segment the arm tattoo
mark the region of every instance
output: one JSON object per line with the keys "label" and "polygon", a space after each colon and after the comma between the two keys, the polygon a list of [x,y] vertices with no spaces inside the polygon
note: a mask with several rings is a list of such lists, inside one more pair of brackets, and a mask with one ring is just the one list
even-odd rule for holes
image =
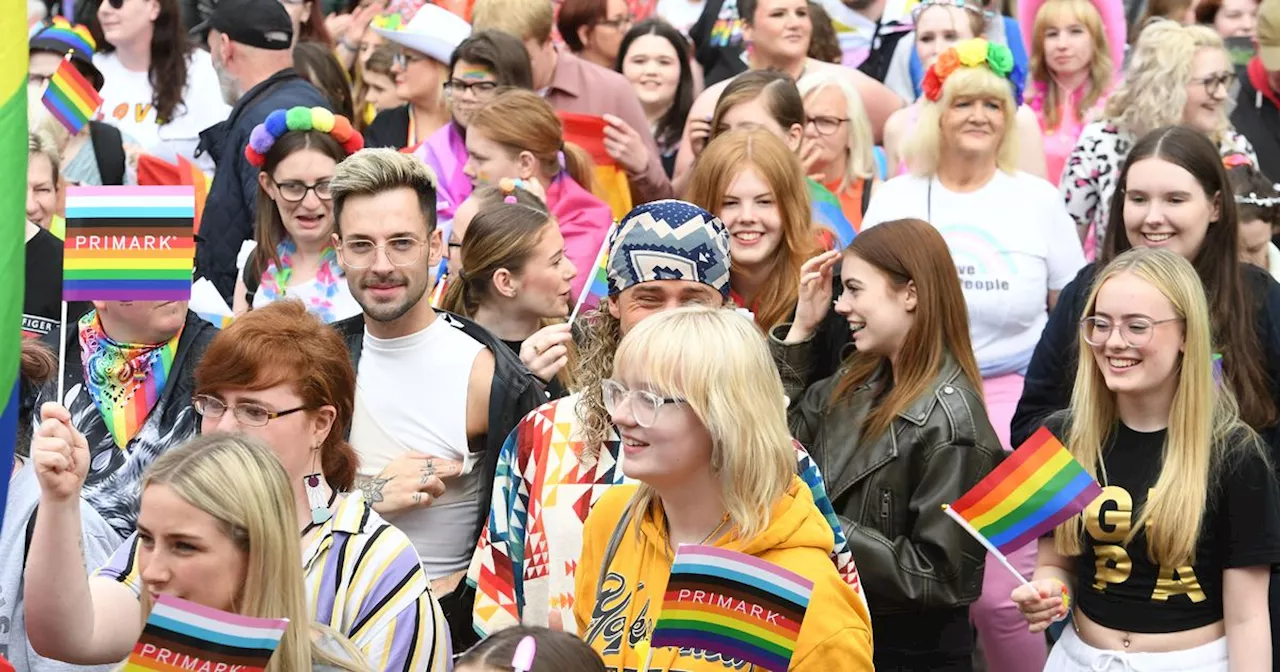
{"label": "arm tattoo", "polygon": [[366,501],[370,504],[378,503],[384,501],[383,488],[390,479],[375,477],[361,477],[357,479],[357,487],[361,490]]}

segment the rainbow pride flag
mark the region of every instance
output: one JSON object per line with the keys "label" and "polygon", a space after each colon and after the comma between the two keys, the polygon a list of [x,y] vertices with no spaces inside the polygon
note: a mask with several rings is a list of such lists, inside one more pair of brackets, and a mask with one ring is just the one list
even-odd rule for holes
{"label": "rainbow pride flag", "polygon": [[673,646],[703,650],[777,672],[786,671],[792,658],[813,588],[813,582],[796,573],[746,554],[702,545],[682,545],[677,552],[668,582],[661,611],[653,630],[651,646],[655,648]]}
{"label": "rainbow pride flag", "polygon": [[43,103],[60,123],[73,135],[78,134],[94,115],[102,102],[102,98],[92,85],[77,69],[68,56],[63,60],[49,81],[42,98]]}
{"label": "rainbow pride flag", "polygon": [[[19,388],[20,348],[25,275],[25,214],[26,182],[15,178],[26,174],[27,150],[27,81],[28,59],[26,22],[15,6],[7,5],[8,9],[0,12],[0,175],[8,176],[0,187],[0,325],[0,405],[0,473],[10,473],[14,452],[19,405]],[[0,519],[2,519],[7,498],[9,478],[0,478]]]}
{"label": "rainbow pride flag", "polygon": [[611,242],[617,226],[616,222],[610,228],[599,251],[591,272],[591,277],[579,298],[568,320],[571,324],[581,313],[592,310],[608,297],[607,268]]}
{"label": "rainbow pride flag", "polygon": [[193,222],[195,211],[194,187],[190,186],[69,187],[66,200],[67,228],[64,244],[63,299],[69,301],[114,300],[190,300],[194,254]]}
{"label": "rainbow pride flag", "polygon": [[622,219],[633,207],[629,181],[625,172],[609,154],[604,145],[606,123],[603,117],[556,111],[562,123],[564,141],[576,144],[589,154],[594,165],[593,174],[594,183],[592,193],[610,206],[615,221]]}
{"label": "rainbow pride flag", "polygon": [[193,186],[195,195],[195,217],[194,232],[198,234],[203,212],[211,184],[211,178],[197,166],[184,156],[178,156],[175,164],[151,155],[144,154],[139,156],[137,168],[137,184],[151,186]]}
{"label": "rainbow pride flag", "polygon": [[140,637],[124,666],[124,672],[170,672],[180,670],[237,670],[248,672],[265,669],[288,626],[288,619],[257,618],[238,615],[206,607],[172,596],[162,595],[157,598]]}
{"label": "rainbow pride flag", "polygon": [[829,230],[835,235],[838,249],[842,250],[850,244],[857,233],[844,214],[838,198],[827,188],[811,178],[806,178],[810,193],[813,222]]}
{"label": "rainbow pride flag", "polygon": [[1066,448],[1047,428],[1042,427],[968,492],[943,510],[979,539],[1005,555],[1042,536],[1089,505],[1102,491],[1095,479],[1074,459]]}

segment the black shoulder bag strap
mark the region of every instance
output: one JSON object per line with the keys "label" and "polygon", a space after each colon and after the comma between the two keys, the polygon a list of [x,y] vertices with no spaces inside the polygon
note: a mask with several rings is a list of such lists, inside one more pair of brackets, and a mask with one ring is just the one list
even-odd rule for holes
{"label": "black shoulder bag strap", "polygon": [[123,138],[120,132],[115,126],[102,122],[90,121],[90,136],[103,185],[110,186],[120,186],[124,184],[125,172],[125,153],[122,146]]}

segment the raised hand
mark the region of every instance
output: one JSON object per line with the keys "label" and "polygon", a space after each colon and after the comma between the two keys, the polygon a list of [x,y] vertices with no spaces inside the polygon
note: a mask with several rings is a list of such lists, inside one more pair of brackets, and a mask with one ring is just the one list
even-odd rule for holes
{"label": "raised hand", "polygon": [[57,502],[78,500],[90,464],[90,453],[86,438],[72,426],[70,412],[57,403],[47,402],[41,406],[41,422],[34,432],[31,444],[31,458],[41,490],[42,501]]}
{"label": "raised hand", "polygon": [[831,307],[833,294],[832,285],[832,275],[835,264],[840,260],[841,251],[833,250],[814,257],[805,262],[801,268],[799,293],[796,309],[791,328],[785,339],[785,343],[796,343],[804,341],[813,335]]}

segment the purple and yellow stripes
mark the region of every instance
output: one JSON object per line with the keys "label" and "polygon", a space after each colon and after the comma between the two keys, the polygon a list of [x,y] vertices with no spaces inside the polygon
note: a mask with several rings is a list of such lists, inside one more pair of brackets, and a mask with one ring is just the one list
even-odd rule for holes
{"label": "purple and yellow stripes", "polygon": [[78,187],[67,190],[67,231],[64,243],[64,299],[75,300],[189,300],[194,256],[193,228],[196,206],[195,186],[108,187]]}
{"label": "purple and yellow stripes", "polygon": [[72,135],[78,134],[93,116],[102,102],[102,98],[94,88],[76,68],[69,58],[62,61],[58,69],[50,79],[43,96],[42,101],[58,121],[64,125]]}

